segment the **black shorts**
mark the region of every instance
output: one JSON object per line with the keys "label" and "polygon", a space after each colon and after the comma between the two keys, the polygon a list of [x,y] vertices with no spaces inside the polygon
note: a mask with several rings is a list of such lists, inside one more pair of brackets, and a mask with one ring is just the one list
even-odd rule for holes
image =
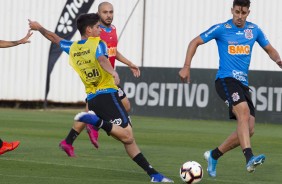
{"label": "black shorts", "polygon": [[[126,96],[126,94],[121,86],[117,85],[118,89],[118,95],[121,100],[125,98]],[[88,102],[86,97],[85,102],[87,103]]]}
{"label": "black shorts", "polygon": [[227,77],[229,78],[217,79],[215,82],[215,86],[217,93],[220,97],[227,105],[229,108],[229,113],[230,119],[236,119],[236,117],[233,113],[232,110],[233,106],[234,106],[242,102],[247,102],[248,105],[250,110],[250,114],[255,117],[255,109],[253,103],[251,99],[250,90],[250,88],[244,85],[239,81],[235,79],[230,77],[231,78]]}
{"label": "black shorts", "polygon": [[94,111],[97,116],[104,120],[120,126],[124,128],[128,126],[128,124],[132,125],[131,124],[129,116],[122,103],[120,97],[119,97],[117,92],[113,93],[100,94],[90,100],[88,100],[88,109]]}

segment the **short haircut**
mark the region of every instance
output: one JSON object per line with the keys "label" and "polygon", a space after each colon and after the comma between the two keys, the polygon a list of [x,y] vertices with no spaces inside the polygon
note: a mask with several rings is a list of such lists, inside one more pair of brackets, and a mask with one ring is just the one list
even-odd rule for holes
{"label": "short haircut", "polygon": [[95,25],[100,19],[99,15],[95,13],[90,13],[88,14],[83,14],[79,15],[79,16],[76,21],[77,25],[77,28],[82,36],[83,35],[86,33],[86,29],[88,26],[92,26],[91,27]]}
{"label": "short haircut", "polygon": [[112,6],[112,4],[108,2],[101,2],[98,6],[98,13],[100,11],[102,6],[107,4]]}
{"label": "short haircut", "polygon": [[250,0],[234,0],[233,3],[233,7],[236,6],[245,7],[249,8],[250,6],[250,2],[251,4]]}

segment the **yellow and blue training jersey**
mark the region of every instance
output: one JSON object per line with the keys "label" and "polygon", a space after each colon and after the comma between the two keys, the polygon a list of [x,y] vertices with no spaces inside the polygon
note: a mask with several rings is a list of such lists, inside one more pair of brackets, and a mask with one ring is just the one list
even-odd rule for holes
{"label": "yellow and blue training jersey", "polygon": [[261,29],[256,25],[250,22],[246,22],[245,26],[243,28],[239,28],[233,24],[232,19],[231,19],[226,22],[214,25],[206,31],[199,35],[205,43],[211,41],[209,40],[215,39],[218,47],[219,57],[219,69],[216,76],[216,79],[221,78],[231,77],[236,79],[248,87],[248,75],[249,67],[251,59],[252,49],[255,42],[258,42],[261,47],[263,48],[269,44],[268,40]]}
{"label": "yellow and blue training jersey", "polygon": [[87,39],[73,42],[67,40],[63,40],[59,43],[62,50],[69,54],[69,63],[77,73],[80,77],[85,86],[85,90],[87,95],[87,99],[89,100],[93,98],[99,94],[117,92],[117,87],[115,84],[113,76],[102,68],[97,58],[103,55],[107,57],[108,56],[107,51],[107,47],[104,41],[101,40],[100,37],[90,37]]}

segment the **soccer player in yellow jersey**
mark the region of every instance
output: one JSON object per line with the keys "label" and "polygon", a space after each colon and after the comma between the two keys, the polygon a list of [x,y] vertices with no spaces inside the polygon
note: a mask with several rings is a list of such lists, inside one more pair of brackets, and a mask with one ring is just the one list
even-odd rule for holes
{"label": "soccer player in yellow jersey", "polygon": [[[100,36],[101,39],[106,42],[107,46],[108,54],[108,58],[113,68],[115,68],[115,61],[117,60],[126,65],[127,65],[132,72],[133,76],[138,77],[140,76],[140,71],[138,67],[125,57],[117,50],[118,40],[117,32],[115,26],[112,24],[114,16],[114,8],[112,4],[108,2],[103,2],[98,5],[98,13],[100,17],[100,25],[99,25],[101,29]],[[86,127],[87,132],[91,142],[97,150],[99,146],[98,140],[99,134],[98,129],[91,125],[76,121],[75,120],[72,127],[67,135],[65,139],[60,142],[59,147],[70,157],[75,157],[74,149],[73,144],[76,139],[84,129]],[[130,102],[122,88],[118,85],[119,96],[123,105],[128,113],[130,110]],[[88,110],[88,105],[86,102],[86,113]]]}
{"label": "soccer player in yellow jersey", "polygon": [[135,141],[129,116],[122,103],[119,97],[116,84],[119,84],[119,77],[117,73],[111,65],[107,57],[107,46],[99,37],[101,29],[99,26],[99,15],[94,13],[89,14],[83,14],[78,17],[77,22],[77,27],[81,35],[81,40],[73,42],[62,39],[54,33],[47,30],[37,22],[29,20],[30,29],[38,31],[46,38],[60,46],[62,50],[69,54],[69,60],[70,64],[79,75],[85,86],[85,90],[87,95],[88,107],[90,111],[94,111],[95,113],[80,112],[75,116],[75,120],[95,126],[104,130],[110,135],[123,143],[127,153],[141,168],[145,170],[150,177],[152,182],[173,182],[173,181],[156,171],[149,163],[139,149]]}
{"label": "soccer player in yellow jersey", "polygon": [[[13,47],[22,44],[28,43],[30,42],[29,39],[32,34],[30,30],[29,30],[26,36],[23,38],[19,40],[15,41],[10,41],[0,40],[0,48],[4,48]],[[20,142],[19,141],[15,141],[8,143],[10,142],[6,142],[1,139],[0,140],[0,155],[1,155],[9,151],[11,151],[15,149],[19,146]]]}

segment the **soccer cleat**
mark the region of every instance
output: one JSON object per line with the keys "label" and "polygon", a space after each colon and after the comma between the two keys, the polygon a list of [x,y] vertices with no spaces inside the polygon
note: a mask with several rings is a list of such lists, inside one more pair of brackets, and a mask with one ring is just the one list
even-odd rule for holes
{"label": "soccer cleat", "polygon": [[82,123],[90,124],[96,126],[97,122],[101,121],[100,120],[100,118],[92,111],[88,111],[90,112],[81,112],[77,114],[74,118],[75,121],[84,122]]}
{"label": "soccer cleat", "polygon": [[19,146],[20,142],[19,141],[15,141],[10,143],[7,142],[3,142],[3,144],[1,148],[0,149],[0,155],[1,155],[9,151],[11,151],[15,149]]}
{"label": "soccer cleat", "polygon": [[66,154],[70,157],[75,157],[74,148],[72,145],[68,144],[67,144],[65,140],[62,140],[59,145],[59,146],[62,150],[66,152]]}
{"label": "soccer cleat", "polygon": [[151,179],[151,182],[159,183],[157,182],[166,183],[174,183],[174,181],[170,179],[159,173],[158,174],[154,174],[150,175]]}
{"label": "soccer cleat", "polygon": [[207,171],[209,175],[209,176],[214,177],[216,177],[216,170],[217,160],[213,159],[211,155],[212,151],[211,149],[210,151],[206,151],[204,154],[204,157],[208,164]]}
{"label": "soccer cleat", "polygon": [[265,156],[264,154],[260,154],[262,155],[254,156],[249,160],[249,161],[246,166],[247,171],[251,173],[252,172],[254,172],[256,167],[259,165],[263,164],[263,161],[264,163],[266,157]]}
{"label": "soccer cleat", "polygon": [[99,132],[98,131],[94,129],[93,125],[87,124],[86,126],[87,132],[89,136],[89,138],[94,146],[95,147],[98,149],[99,146],[98,141]]}

